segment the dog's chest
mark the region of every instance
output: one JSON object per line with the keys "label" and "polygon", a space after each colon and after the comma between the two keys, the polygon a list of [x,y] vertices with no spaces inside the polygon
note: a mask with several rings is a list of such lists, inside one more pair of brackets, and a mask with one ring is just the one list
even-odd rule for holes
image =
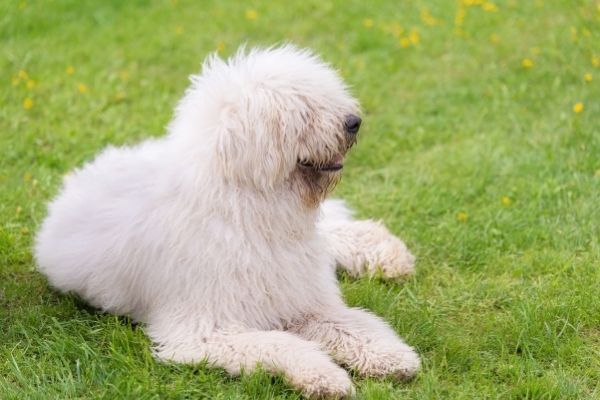
{"label": "dog's chest", "polygon": [[315,312],[329,301],[329,297],[338,292],[334,283],[332,261],[315,240],[295,242],[271,244],[266,252],[264,248],[247,258],[248,263],[243,263],[232,271],[232,278],[237,289],[233,296],[235,310],[243,323],[259,329],[279,329],[287,322],[303,314]]}

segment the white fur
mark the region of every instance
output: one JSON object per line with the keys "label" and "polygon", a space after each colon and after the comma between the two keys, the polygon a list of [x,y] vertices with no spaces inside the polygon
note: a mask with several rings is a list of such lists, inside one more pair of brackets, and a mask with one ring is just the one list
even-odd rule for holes
{"label": "white fur", "polygon": [[290,383],[309,396],[342,397],[354,393],[350,378],[336,363],[353,368],[365,375],[411,378],[419,368],[419,357],[382,320],[365,311],[345,306],[335,278],[335,262],[356,276],[380,269],[391,278],[412,272],[414,260],[403,243],[375,221],[355,221],[342,201],[322,200],[338,177],[338,172],[319,172],[299,166],[298,159],[323,164],[345,153],[353,143],[342,127],[346,115],[359,112],[357,104],[334,71],[310,52],[289,46],[240,52],[226,63],[213,55],[204,63],[202,75],[192,77],[192,85],[181,101],[166,136],[131,147],[107,148],[94,160],[67,176],[59,196],[53,201],[37,237],[35,252],[39,268],[58,290],[76,293],[95,307],[144,322],[160,359],[193,363],[205,359],[233,374],[261,365],[271,371],[283,373]]}

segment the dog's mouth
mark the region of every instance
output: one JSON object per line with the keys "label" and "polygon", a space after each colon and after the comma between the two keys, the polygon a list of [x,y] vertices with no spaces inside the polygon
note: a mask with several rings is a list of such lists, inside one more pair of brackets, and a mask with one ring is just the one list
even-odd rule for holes
{"label": "dog's mouth", "polygon": [[318,162],[310,160],[298,160],[298,165],[303,168],[310,169],[320,172],[333,172],[341,170],[343,167],[343,162],[344,158],[341,154],[332,160],[325,162]]}

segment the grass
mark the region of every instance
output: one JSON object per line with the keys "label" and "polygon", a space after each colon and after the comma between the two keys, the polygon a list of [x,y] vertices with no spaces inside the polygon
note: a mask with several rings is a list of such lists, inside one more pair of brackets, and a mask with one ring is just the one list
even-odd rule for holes
{"label": "grass", "polygon": [[[0,399],[72,398],[107,398],[296,399],[300,397],[279,378],[259,372],[234,379],[206,366],[178,366],[155,363],[142,328],[124,319],[90,310],[74,298],[54,293],[35,269],[30,250],[33,235],[45,213],[45,204],[57,192],[62,176],[109,144],[132,143],[163,132],[176,102],[207,52],[218,49],[227,56],[241,43],[268,44],[288,40],[314,49],[340,69],[365,109],[360,145],[353,151],[336,195],[353,204],[359,215],[382,218],[418,255],[417,275],[404,283],[339,276],[347,303],[371,309],[383,317],[423,355],[424,371],[411,383],[355,379],[361,399],[465,399],[600,399],[600,5],[593,1],[532,0],[480,1],[332,1],[275,2],[259,1],[101,1],[1,1],[0,6],[0,101]],[[580,112],[573,111],[576,103],[584,105]]]}

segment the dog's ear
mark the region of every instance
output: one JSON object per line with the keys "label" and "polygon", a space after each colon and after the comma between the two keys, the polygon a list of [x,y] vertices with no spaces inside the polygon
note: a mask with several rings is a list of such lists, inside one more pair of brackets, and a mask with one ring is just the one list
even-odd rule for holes
{"label": "dog's ear", "polygon": [[258,89],[247,96],[236,99],[235,103],[224,106],[219,119],[220,128],[216,140],[216,154],[220,170],[225,178],[232,183],[252,186],[259,189],[271,189],[286,178],[295,164],[297,156],[293,150],[290,141],[290,134],[286,136],[284,118],[277,106],[277,102],[273,101],[266,91]]}

